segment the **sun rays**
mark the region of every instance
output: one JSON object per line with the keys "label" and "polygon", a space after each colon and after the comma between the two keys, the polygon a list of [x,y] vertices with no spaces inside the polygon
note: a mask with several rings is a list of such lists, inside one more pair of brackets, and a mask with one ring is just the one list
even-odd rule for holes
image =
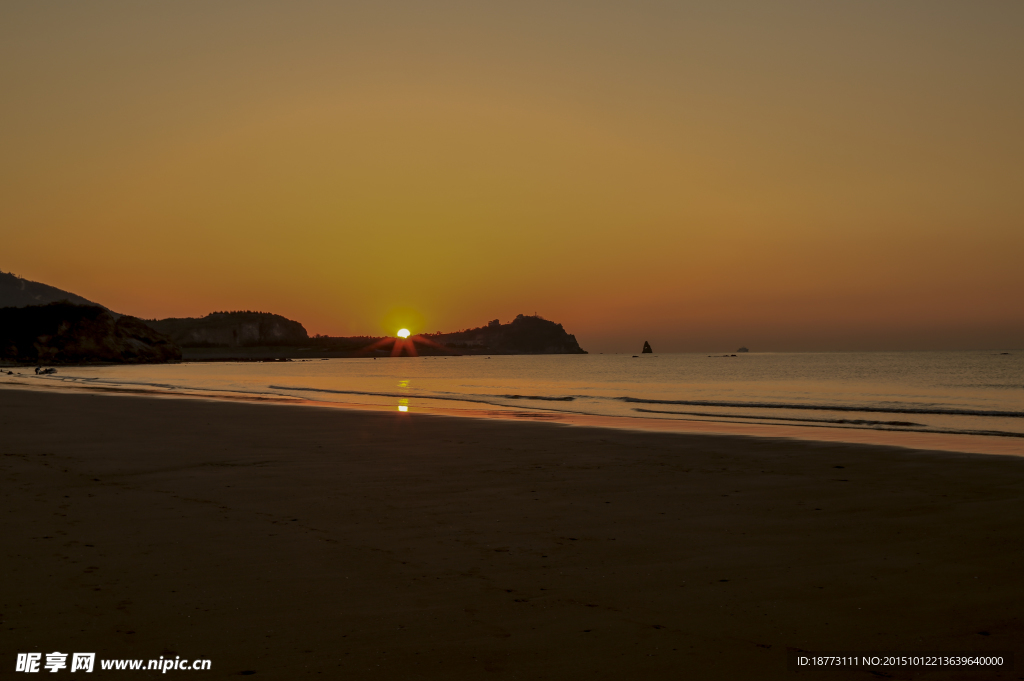
{"label": "sun rays", "polygon": [[412,335],[408,329],[403,328],[398,331],[394,337],[385,337],[368,346],[361,351],[363,355],[374,355],[381,351],[390,350],[390,357],[408,356],[413,357],[420,356],[416,346],[427,347],[439,351],[445,355],[451,352],[439,344],[421,335]]}

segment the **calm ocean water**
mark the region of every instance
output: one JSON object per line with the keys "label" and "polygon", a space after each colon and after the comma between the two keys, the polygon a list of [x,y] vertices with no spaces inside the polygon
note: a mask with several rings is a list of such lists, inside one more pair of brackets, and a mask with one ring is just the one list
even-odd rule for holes
{"label": "calm ocean water", "polygon": [[21,379],[42,385],[151,390],[215,396],[291,398],[412,411],[463,411],[468,414],[534,417],[593,415],[632,429],[645,420],[672,420],[688,422],[770,424],[801,427],[942,433],[1013,439],[1006,443],[1024,443],[1024,353],[978,352],[870,353],[753,353],[713,358],[703,354],[504,356],[425,357],[413,358],[301,360],[285,363],[189,363],[169,365],[63,368],[53,377],[36,377],[22,369]]}

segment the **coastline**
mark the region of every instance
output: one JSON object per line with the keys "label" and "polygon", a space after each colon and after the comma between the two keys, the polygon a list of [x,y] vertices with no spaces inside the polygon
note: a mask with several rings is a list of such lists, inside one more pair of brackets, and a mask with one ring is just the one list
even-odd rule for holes
{"label": "coastline", "polygon": [[[605,428],[630,432],[656,432],[760,438],[779,438],[813,442],[826,442],[977,454],[1024,456],[1024,442],[1021,438],[891,429],[742,422],[721,417],[709,418],[651,418],[639,416],[604,416],[567,411],[545,410],[525,410],[487,405],[476,408],[450,408],[417,405],[405,408],[411,413],[503,421],[538,421],[593,428]],[[64,393],[120,394],[173,399],[199,399],[229,402],[279,404],[320,408],[392,413],[396,407],[362,402],[326,401],[293,396],[190,389],[93,385],[80,383],[67,383],[60,377],[39,382],[32,376],[0,377],[0,392],[6,389]]]}
{"label": "coastline", "polygon": [[[642,431],[334,408],[285,409],[286,405],[8,388],[0,390],[8,570],[0,592],[9,651],[94,650],[102,657],[180,656],[212,659],[215,678],[251,671],[273,678],[323,674],[359,678],[659,678],[683,675],[723,678],[789,678],[785,651],[1021,651],[1019,567],[1023,562],[1024,459],[804,440]],[[968,673],[938,671],[929,678],[968,678]]]}

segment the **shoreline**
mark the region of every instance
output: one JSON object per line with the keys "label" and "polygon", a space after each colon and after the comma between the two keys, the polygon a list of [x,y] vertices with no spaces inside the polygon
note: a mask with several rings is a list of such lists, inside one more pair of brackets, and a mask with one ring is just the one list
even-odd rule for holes
{"label": "shoreline", "polygon": [[[104,658],[154,658],[161,655],[211,659],[216,679],[254,670],[263,678],[314,676],[393,679],[511,678],[790,678],[787,651],[1024,651],[1019,566],[1023,563],[1024,459],[1009,457],[791,440],[635,431],[341,409],[283,409],[283,405],[101,394],[1,390],[0,400],[7,550],[0,600],[5,626],[5,652],[89,650]],[[939,670],[928,678],[975,678],[961,671]],[[1016,678],[1016,673],[998,672],[985,678]]]}
{"label": "shoreline", "polygon": [[[627,432],[666,432],[686,434],[790,439],[813,442],[826,442],[1020,457],[1024,455],[1024,440],[1018,437],[1001,437],[993,435],[927,432],[896,429],[761,423],[730,421],[725,416],[714,419],[688,418],[651,418],[636,416],[603,416],[555,410],[518,410],[512,407],[484,407],[476,409],[448,408],[433,406],[409,406],[404,412],[417,414],[504,421],[543,421],[575,426],[605,428]],[[119,386],[65,385],[32,384],[3,378],[10,382],[0,383],[0,389],[52,392],[82,392],[113,393],[158,398],[267,403],[369,412],[395,412],[397,407],[364,403],[325,401],[299,397],[217,392],[131,388]]]}

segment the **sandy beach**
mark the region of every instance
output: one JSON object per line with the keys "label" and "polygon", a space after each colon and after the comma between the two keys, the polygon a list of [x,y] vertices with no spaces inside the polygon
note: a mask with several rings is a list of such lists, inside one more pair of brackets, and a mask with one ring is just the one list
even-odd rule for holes
{"label": "sandy beach", "polygon": [[[101,658],[208,658],[213,670],[196,676],[218,679],[255,671],[256,678],[435,679],[663,679],[878,678],[867,671],[791,672],[786,651],[1023,651],[1024,458],[835,443],[649,432],[336,409],[94,394],[63,394],[2,388],[0,394],[4,553],[0,603],[6,671],[18,652],[93,651]],[[1024,673],[936,670],[923,679],[1024,678]],[[921,673],[893,673],[892,678],[922,678]]]}

